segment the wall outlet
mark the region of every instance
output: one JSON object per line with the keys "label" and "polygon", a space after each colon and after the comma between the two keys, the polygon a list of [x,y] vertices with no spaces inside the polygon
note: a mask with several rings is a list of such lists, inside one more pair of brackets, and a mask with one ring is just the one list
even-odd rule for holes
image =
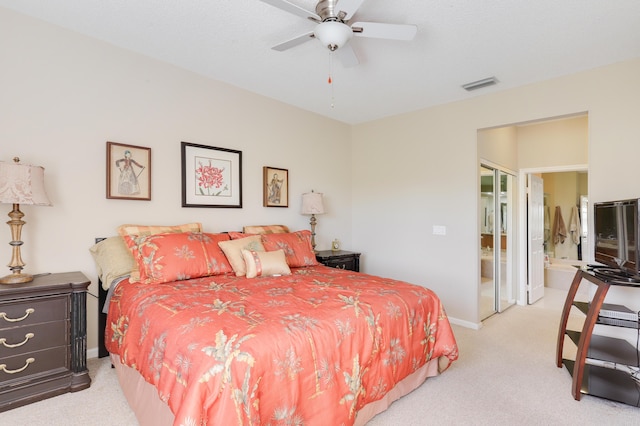
{"label": "wall outlet", "polygon": [[446,235],[446,226],[438,225],[433,225],[433,235]]}

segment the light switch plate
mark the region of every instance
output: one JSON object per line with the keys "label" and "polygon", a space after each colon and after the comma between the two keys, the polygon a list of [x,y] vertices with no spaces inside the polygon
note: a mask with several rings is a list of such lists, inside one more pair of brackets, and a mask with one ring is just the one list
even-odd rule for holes
{"label": "light switch plate", "polygon": [[446,226],[438,225],[433,225],[433,235],[446,235]]}

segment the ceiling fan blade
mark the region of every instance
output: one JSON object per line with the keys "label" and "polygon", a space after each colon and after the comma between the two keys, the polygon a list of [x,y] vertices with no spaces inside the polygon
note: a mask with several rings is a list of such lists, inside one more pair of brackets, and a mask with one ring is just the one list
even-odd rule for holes
{"label": "ceiling fan blade", "polygon": [[349,44],[338,48],[335,52],[342,65],[347,68],[355,66],[359,64],[359,61],[351,45]]}
{"label": "ceiling fan blade", "polygon": [[336,7],[339,15],[342,11],[345,15],[341,18],[345,21],[348,21],[357,11],[365,0],[338,0]]}
{"label": "ceiling fan blade", "polygon": [[304,18],[309,19],[320,23],[321,19],[315,12],[309,11],[286,0],[259,0],[282,10]]}
{"label": "ceiling fan blade", "polygon": [[417,25],[401,24],[375,23],[370,22],[358,22],[351,24],[355,36],[374,38],[390,39],[395,40],[412,40],[415,36],[417,32]]}
{"label": "ceiling fan blade", "polygon": [[313,31],[311,31],[279,44],[272,47],[273,50],[279,51],[283,51],[292,48],[314,38],[315,38]]}

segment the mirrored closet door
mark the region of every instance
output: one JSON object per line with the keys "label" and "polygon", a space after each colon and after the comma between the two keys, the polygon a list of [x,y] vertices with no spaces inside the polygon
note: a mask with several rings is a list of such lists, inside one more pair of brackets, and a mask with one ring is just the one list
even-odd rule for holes
{"label": "mirrored closet door", "polygon": [[480,298],[479,302],[480,320],[485,319],[497,312],[501,312],[516,303],[516,273],[514,261],[515,257],[515,183],[516,179],[514,175],[487,165],[481,165],[480,172],[481,190],[480,217]]}

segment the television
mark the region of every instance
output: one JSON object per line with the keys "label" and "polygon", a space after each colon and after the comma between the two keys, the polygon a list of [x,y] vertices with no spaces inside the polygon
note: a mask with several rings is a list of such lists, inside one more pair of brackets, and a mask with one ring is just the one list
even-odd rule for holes
{"label": "television", "polygon": [[640,230],[638,224],[640,203],[640,199],[631,199],[616,201],[594,203],[594,207],[595,261],[613,269],[619,270],[622,275],[636,280],[640,280],[640,257]]}

